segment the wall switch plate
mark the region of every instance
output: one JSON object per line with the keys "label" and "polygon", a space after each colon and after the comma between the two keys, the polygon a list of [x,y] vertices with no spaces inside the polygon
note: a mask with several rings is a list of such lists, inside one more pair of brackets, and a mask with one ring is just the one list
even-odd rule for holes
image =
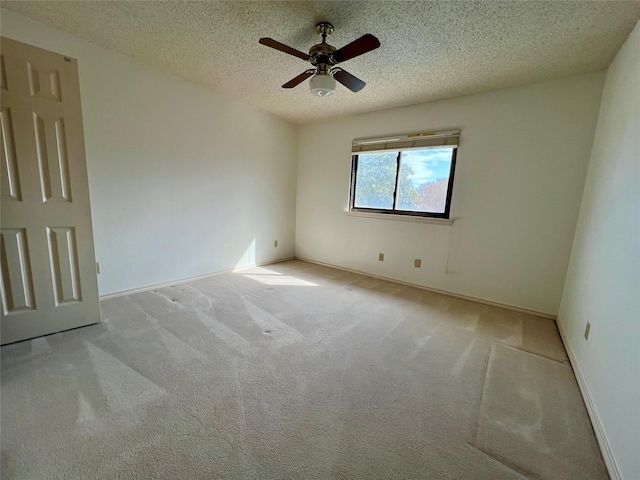
{"label": "wall switch plate", "polygon": [[383,253],[379,253],[378,260],[380,261],[384,261],[384,255]]}
{"label": "wall switch plate", "polygon": [[278,245],[278,240],[274,240],[274,247],[277,247]]}
{"label": "wall switch plate", "polygon": [[416,268],[420,268],[421,266],[421,259],[415,259],[414,262],[414,267]]}
{"label": "wall switch plate", "polygon": [[584,336],[586,341],[587,339],[588,341],[588,337],[590,332],[590,324],[588,321],[585,328]]}

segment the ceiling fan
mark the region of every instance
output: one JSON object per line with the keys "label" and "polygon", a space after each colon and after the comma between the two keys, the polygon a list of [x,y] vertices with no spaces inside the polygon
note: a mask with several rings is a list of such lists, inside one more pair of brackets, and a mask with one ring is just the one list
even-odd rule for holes
{"label": "ceiling fan", "polygon": [[329,96],[335,92],[336,80],[352,91],[357,93],[367,84],[336,65],[345,61],[351,59],[378,48],[381,44],[376,37],[370,34],[366,34],[345,46],[338,49],[326,43],[326,37],[332,34],[334,30],[333,26],[327,22],[322,22],[316,25],[316,31],[322,38],[322,42],[310,48],[309,55],[270,38],[260,38],[259,43],[310,62],[314,68],[309,69],[299,75],[283,85],[282,88],[290,89],[298,85],[311,76],[310,87],[312,93],[319,96]]}

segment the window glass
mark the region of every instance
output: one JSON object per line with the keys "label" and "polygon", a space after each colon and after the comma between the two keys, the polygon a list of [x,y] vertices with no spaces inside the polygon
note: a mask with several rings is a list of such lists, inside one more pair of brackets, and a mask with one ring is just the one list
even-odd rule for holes
{"label": "window glass", "polygon": [[398,152],[389,151],[381,153],[369,153],[359,155],[356,174],[356,186],[355,191],[354,206],[361,208],[384,209],[392,209],[394,202],[395,181],[396,177]]}
{"label": "window glass", "polygon": [[447,148],[437,149],[414,150],[402,152],[399,176],[400,177],[397,209],[424,212],[443,213],[445,212],[452,157],[452,148]]}

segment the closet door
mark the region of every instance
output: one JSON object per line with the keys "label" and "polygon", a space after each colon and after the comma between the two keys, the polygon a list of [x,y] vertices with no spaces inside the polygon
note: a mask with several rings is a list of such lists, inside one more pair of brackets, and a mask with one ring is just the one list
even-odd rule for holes
{"label": "closet door", "polygon": [[0,341],[4,344],[100,322],[100,314],[81,111],[77,61],[64,56],[8,39],[2,38],[0,43],[1,158],[1,296]]}

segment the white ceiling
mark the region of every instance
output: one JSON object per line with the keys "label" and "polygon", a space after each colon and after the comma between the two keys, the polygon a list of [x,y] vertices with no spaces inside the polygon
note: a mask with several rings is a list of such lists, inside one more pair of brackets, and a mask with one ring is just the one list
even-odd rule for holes
{"label": "white ceiling", "polygon": [[[640,1],[513,1],[362,1],[220,2],[144,1],[2,1],[3,7],[262,109],[297,123],[423,102],[532,83],[606,69],[640,17]],[[339,84],[335,95],[328,98],[313,98],[306,82],[291,90],[282,89],[281,85],[308,68],[309,64],[299,59],[258,44],[259,37],[270,37],[304,52],[320,40],[313,29],[318,21],[330,21],[336,29],[328,42],[339,48],[366,33],[373,33],[381,42],[380,49],[340,64],[348,71],[368,83],[364,90],[354,94]]]}

